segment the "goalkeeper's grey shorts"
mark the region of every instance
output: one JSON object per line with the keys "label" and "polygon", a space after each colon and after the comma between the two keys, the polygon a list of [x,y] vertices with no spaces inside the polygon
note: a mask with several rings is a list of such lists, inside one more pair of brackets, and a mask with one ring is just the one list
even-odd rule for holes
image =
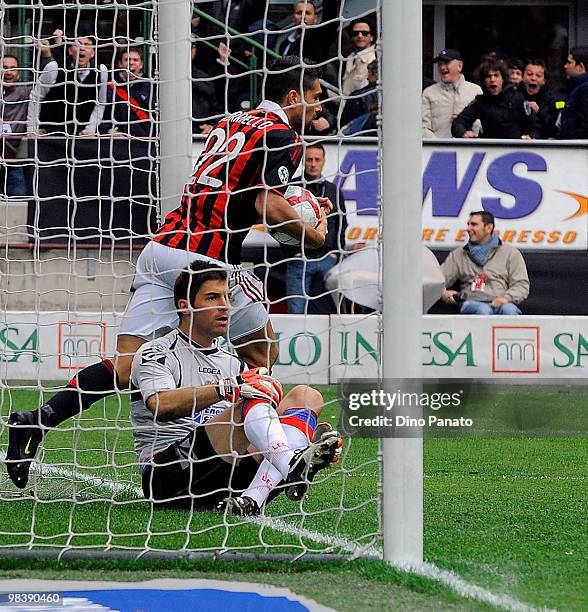
{"label": "goalkeeper's grey shorts", "polygon": [[117,335],[131,335],[147,340],[152,340],[162,328],[174,329],[180,322],[174,303],[173,288],[178,275],[195,260],[208,261],[229,270],[229,297],[231,309],[229,324],[229,339],[233,341],[265,328],[269,319],[264,303],[265,297],[263,284],[253,273],[202,255],[170,247],[151,241],[142,251],[137,261],[135,277],[133,283],[133,290]]}

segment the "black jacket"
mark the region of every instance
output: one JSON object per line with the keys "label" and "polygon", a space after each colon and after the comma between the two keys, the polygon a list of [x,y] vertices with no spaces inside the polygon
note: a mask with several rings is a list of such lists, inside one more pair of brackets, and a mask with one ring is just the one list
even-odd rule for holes
{"label": "black jacket", "polygon": [[533,113],[523,95],[512,86],[508,86],[499,94],[495,96],[488,93],[476,96],[475,100],[461,112],[459,116],[452,122],[452,136],[462,138],[466,131],[470,130],[476,119],[480,119],[482,126],[482,137],[486,138],[509,139],[517,139],[524,135],[528,135],[534,138],[541,138],[541,131],[539,121],[535,114]]}
{"label": "black jacket", "polygon": [[64,132],[70,134],[79,134],[86,126],[94,110],[99,93],[100,83],[100,71],[92,63],[88,73],[83,81],[76,81],[75,76],[75,71],[70,65],[67,69],[59,67],[56,81],[42,102],[39,117],[39,127],[49,133],[54,132]]}
{"label": "black jacket", "polygon": [[377,83],[370,83],[365,87],[352,92],[345,104],[341,118],[341,125],[344,126],[356,118],[365,114],[378,111],[379,105],[379,99]]}
{"label": "black jacket", "polygon": [[345,200],[342,192],[331,182],[321,178],[318,182],[308,182],[306,188],[316,196],[329,198],[333,205],[333,210],[329,215],[327,220],[328,224],[328,231],[324,246],[318,249],[305,249],[305,256],[309,259],[320,259],[328,253],[335,253],[340,257],[345,248],[345,237],[347,226]]}
{"label": "black jacket", "polygon": [[192,66],[192,132],[196,134],[201,133],[201,126],[204,124],[216,124],[224,111],[218,101],[213,83],[208,75],[194,66]]}
{"label": "black jacket", "polygon": [[561,124],[560,139],[588,139],[588,72],[569,78],[569,93],[566,99],[564,111],[562,111]]}
{"label": "black jacket", "polygon": [[554,93],[546,86],[541,87],[537,93],[533,94],[528,93],[522,82],[518,88],[519,91],[528,102],[536,102],[539,107],[539,111],[537,115],[540,124],[541,134],[541,138],[548,138],[553,137],[557,134],[556,121],[558,112],[556,106],[557,99]]}
{"label": "black jacket", "polygon": [[112,129],[124,134],[137,137],[155,137],[155,125],[154,116],[155,98],[150,81],[141,78],[130,82],[115,76],[115,80],[109,83],[107,95],[107,105],[104,116],[99,128],[100,133],[106,133]]}
{"label": "black jacket", "polygon": [[287,37],[282,39],[278,46],[277,51],[281,56],[290,55],[294,55],[318,63],[325,62],[329,58],[329,44],[336,35],[336,28],[333,32],[333,22],[329,23],[322,23],[315,26],[310,26],[305,28],[303,42],[301,36],[291,43]]}
{"label": "black jacket", "polygon": [[[217,0],[213,1],[196,3],[198,8],[222,23],[226,23],[241,33],[247,33],[251,24],[264,18],[265,10],[265,3],[258,0]],[[201,17],[197,32],[198,37],[209,41],[213,45],[213,49],[205,44],[199,45],[196,61],[198,67],[210,76],[223,73],[224,69],[217,61],[218,55],[216,49],[221,41],[228,43],[224,26],[221,27]],[[231,56],[246,61],[243,52],[249,47],[241,38],[230,38]],[[240,67],[238,71],[243,72],[244,68]]]}

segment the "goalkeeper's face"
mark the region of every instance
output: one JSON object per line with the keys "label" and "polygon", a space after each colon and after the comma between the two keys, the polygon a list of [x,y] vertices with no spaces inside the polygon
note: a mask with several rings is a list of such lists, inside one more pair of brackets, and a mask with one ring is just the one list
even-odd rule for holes
{"label": "goalkeeper's face", "polygon": [[220,336],[226,336],[229,320],[229,311],[228,288],[226,281],[220,280],[208,280],[203,282],[197,293],[191,306],[188,305],[188,300],[179,300],[178,304],[182,317],[180,329],[201,344],[209,344],[214,339]]}

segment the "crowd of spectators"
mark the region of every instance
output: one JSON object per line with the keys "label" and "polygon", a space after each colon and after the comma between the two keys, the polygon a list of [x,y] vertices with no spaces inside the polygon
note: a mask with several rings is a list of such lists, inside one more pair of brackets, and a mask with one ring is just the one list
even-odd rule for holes
{"label": "crowd of spectators", "polygon": [[[376,49],[377,36],[375,14],[341,24],[337,2],[326,3],[309,0],[293,2],[290,23],[279,25],[264,17],[263,3],[246,0],[231,0],[229,13],[224,2],[204,3],[199,6],[201,10],[238,31],[247,34],[247,39],[237,37],[227,38],[225,30],[204,18],[198,17],[192,20],[194,43],[197,49],[193,64],[200,82],[205,74],[208,82],[215,89],[207,94],[206,108],[210,110],[209,100],[216,98],[228,112],[246,109],[252,104],[251,87],[251,58],[257,59],[257,66],[261,67],[273,57],[292,55],[321,66],[323,74],[323,90],[322,111],[306,135],[315,136],[337,133],[341,129],[345,134],[375,130],[378,105]],[[258,78],[255,98],[262,98],[262,79]],[[346,131],[344,126],[364,116]],[[252,44],[251,39],[266,48],[267,52]],[[364,96],[370,97],[364,101],[359,100]]]}
{"label": "crowd of spectators", "polygon": [[28,157],[27,136],[65,135],[78,136],[95,136],[99,134],[110,134],[115,137],[151,137],[156,127],[156,98],[152,80],[143,73],[144,61],[142,48],[138,46],[121,47],[113,59],[114,70],[109,71],[106,64],[96,61],[96,40],[90,35],[81,35],[67,41],[62,30],[56,30],[51,38],[38,40],[38,62],[35,78],[30,82],[23,81],[23,75],[31,72],[22,70],[17,56],[4,52],[2,56],[2,95],[0,99],[0,112],[2,116],[2,157],[5,163],[5,176],[1,177],[2,192],[10,196],[28,196],[22,160]]}
{"label": "crowd of spectators", "polygon": [[445,49],[434,60],[438,65],[440,82],[424,87],[422,98],[422,137],[427,138],[455,138],[548,139],[556,138],[568,140],[588,138],[588,47],[571,48],[563,68],[567,81],[567,91],[559,91],[550,86],[546,62],[540,58],[531,58],[525,62],[518,59],[502,59],[493,54],[488,54],[474,71],[476,83],[466,82],[462,74],[463,58],[458,49]]}
{"label": "crowd of spectators", "polygon": [[[376,42],[376,24],[372,15],[346,23],[341,31],[337,2],[303,1],[293,3],[290,25],[280,27],[266,18],[264,4],[253,0],[233,0],[198,4],[198,8],[218,22],[194,15],[192,22],[192,133],[207,135],[222,114],[249,108],[263,96],[263,66],[276,55],[295,55],[322,66],[324,79],[323,107],[306,135],[329,135],[348,125],[344,133],[375,133],[378,108]],[[105,135],[148,138],[156,135],[157,92],[151,70],[144,72],[145,62],[143,45],[117,41],[111,54],[99,48],[90,28],[80,23],[74,38],[57,28],[50,37],[36,41],[32,55],[32,67],[22,72],[18,57],[5,48],[1,50],[2,64],[2,156],[5,161],[2,180],[7,196],[26,196],[24,175],[19,160],[27,157],[27,136],[52,135],[85,136]],[[219,22],[246,34],[247,38],[229,35]]]}
{"label": "crowd of spectators", "polygon": [[[291,15],[277,24],[268,19],[265,3],[254,0],[218,0],[198,3],[191,25],[192,134],[207,135],[224,113],[249,109],[263,98],[263,70],[273,57],[295,55],[303,62],[321,65],[323,75],[321,109],[305,136],[346,135],[377,136],[380,100],[378,30],[374,13],[349,21],[341,21],[339,1],[303,0],[293,2]],[[28,158],[27,138],[48,135],[153,139],[158,133],[155,66],[146,66],[143,44],[117,41],[113,52],[100,50],[90,30],[79,27],[74,38],[66,38],[62,29],[55,30],[50,38],[37,40],[32,70],[23,71],[16,56],[3,49],[0,109],[2,116],[0,183],[7,196],[29,196],[21,159]],[[524,61],[494,51],[481,56],[479,65],[464,71],[464,58],[458,49],[443,49],[435,58],[438,83],[423,74],[422,111],[422,138],[588,139],[588,47],[572,47],[562,68],[568,87],[566,92],[552,85],[561,81],[549,75],[545,60],[537,56]],[[311,257],[303,257],[292,251],[285,275],[290,312],[330,313],[334,307],[323,281],[345,252],[345,202],[342,192],[322,175],[326,150],[316,141],[305,150],[305,178],[311,191],[320,196],[328,195],[336,207],[329,219],[328,243]],[[491,306],[513,315],[518,297],[497,295]],[[481,303],[469,300],[462,305],[462,312],[479,312]],[[455,291],[446,300],[454,299]]]}
{"label": "crowd of spectators", "polygon": [[[219,1],[199,3],[192,22],[192,131],[194,135],[208,134],[221,114],[249,108],[263,97],[263,68],[275,55],[300,55],[301,60],[319,64],[323,70],[322,111],[306,135],[375,135],[381,94],[378,87],[378,35],[374,13],[342,23],[337,3],[308,0],[293,2],[291,17],[277,24],[269,19],[263,3],[252,0]],[[80,27],[76,38],[66,38],[61,30],[56,30],[51,38],[37,41],[32,82],[23,79],[17,56],[2,50],[2,155],[6,165],[4,181],[9,195],[23,195],[24,181],[17,159],[26,155],[26,134],[109,135],[151,138],[157,128],[155,79],[148,77],[154,68],[145,71],[144,47],[117,43],[114,56],[98,62],[96,40]],[[588,47],[571,48],[563,69],[569,86],[566,93],[552,88],[545,61],[539,57],[524,61],[495,52],[484,55],[470,83],[464,76],[464,61],[459,49],[445,49],[436,56],[438,83],[423,77],[422,114],[422,137],[427,138],[552,138],[573,139],[588,138]]]}

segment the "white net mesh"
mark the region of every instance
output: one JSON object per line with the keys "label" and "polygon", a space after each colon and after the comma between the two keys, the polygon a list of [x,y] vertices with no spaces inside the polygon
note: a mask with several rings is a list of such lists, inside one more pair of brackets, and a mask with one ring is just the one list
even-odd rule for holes
{"label": "white net mesh", "polygon": [[[161,173],[169,160],[161,156],[160,88],[175,87],[161,54],[160,15],[169,2],[61,3],[2,3],[3,127],[1,246],[0,380],[1,384],[0,453],[10,456],[8,419],[10,414],[37,411],[77,373],[116,354],[130,365],[130,345],[116,344],[132,281],[147,275],[152,286],[174,279],[192,258],[176,259],[163,272],[156,257],[142,269],[137,259],[168,211],[160,211]],[[307,174],[286,177],[333,201],[327,245],[318,255],[306,249],[281,249],[262,224],[232,228],[231,233],[248,234],[241,249],[242,266],[261,279],[279,352],[272,372],[290,394],[294,385],[307,384],[322,392],[318,419],[337,427],[340,412],[339,379],[379,377],[378,276],[378,164],[377,128],[378,98],[376,54],[377,11],[374,3],[253,3],[230,1],[192,5],[192,117],[185,120],[194,137],[193,158],[216,146],[214,136],[205,138],[225,115],[255,108],[265,93],[272,58],[283,55],[303,56],[323,67],[322,113],[301,129]],[[375,439],[345,439],[341,460],[316,476],[305,499],[293,502],[282,493],[265,506],[262,516],[244,519],[208,509],[153,509],[140,488],[147,461],[137,456],[132,433],[151,431],[151,456],[169,447],[170,435],[185,439],[186,422],[176,428],[161,416],[162,399],[149,423],[137,421],[137,410],[151,410],[122,378],[114,394],[99,386],[95,378],[80,378],[67,397],[74,416],[47,430],[34,456],[25,488],[14,487],[4,464],[0,469],[0,501],[5,519],[0,530],[0,550],[105,550],[194,552],[229,551],[298,555],[319,552],[379,556],[380,524],[378,494],[380,472]],[[201,379],[183,363],[178,346],[163,342],[163,367],[179,388],[216,382],[235,366],[211,367]],[[123,332],[149,339],[173,313],[151,302]],[[195,473],[202,441],[197,438],[175,462]],[[231,281],[245,297],[257,287],[245,271]],[[209,216],[207,226],[186,228],[215,240],[222,234]],[[227,140],[218,144],[210,163],[236,153]],[[243,434],[235,414],[225,459],[239,446],[231,436]],[[198,250],[191,241],[171,245],[179,254]],[[29,430],[22,423],[21,453],[26,453]],[[207,477],[213,491],[223,490],[224,480]],[[269,167],[267,134],[258,143]],[[132,382],[142,391],[140,362]],[[188,490],[189,500],[202,498],[202,490]],[[171,486],[168,498],[175,501],[183,495]],[[145,362],[145,377],[157,377]],[[227,494],[241,490],[230,481]]]}

